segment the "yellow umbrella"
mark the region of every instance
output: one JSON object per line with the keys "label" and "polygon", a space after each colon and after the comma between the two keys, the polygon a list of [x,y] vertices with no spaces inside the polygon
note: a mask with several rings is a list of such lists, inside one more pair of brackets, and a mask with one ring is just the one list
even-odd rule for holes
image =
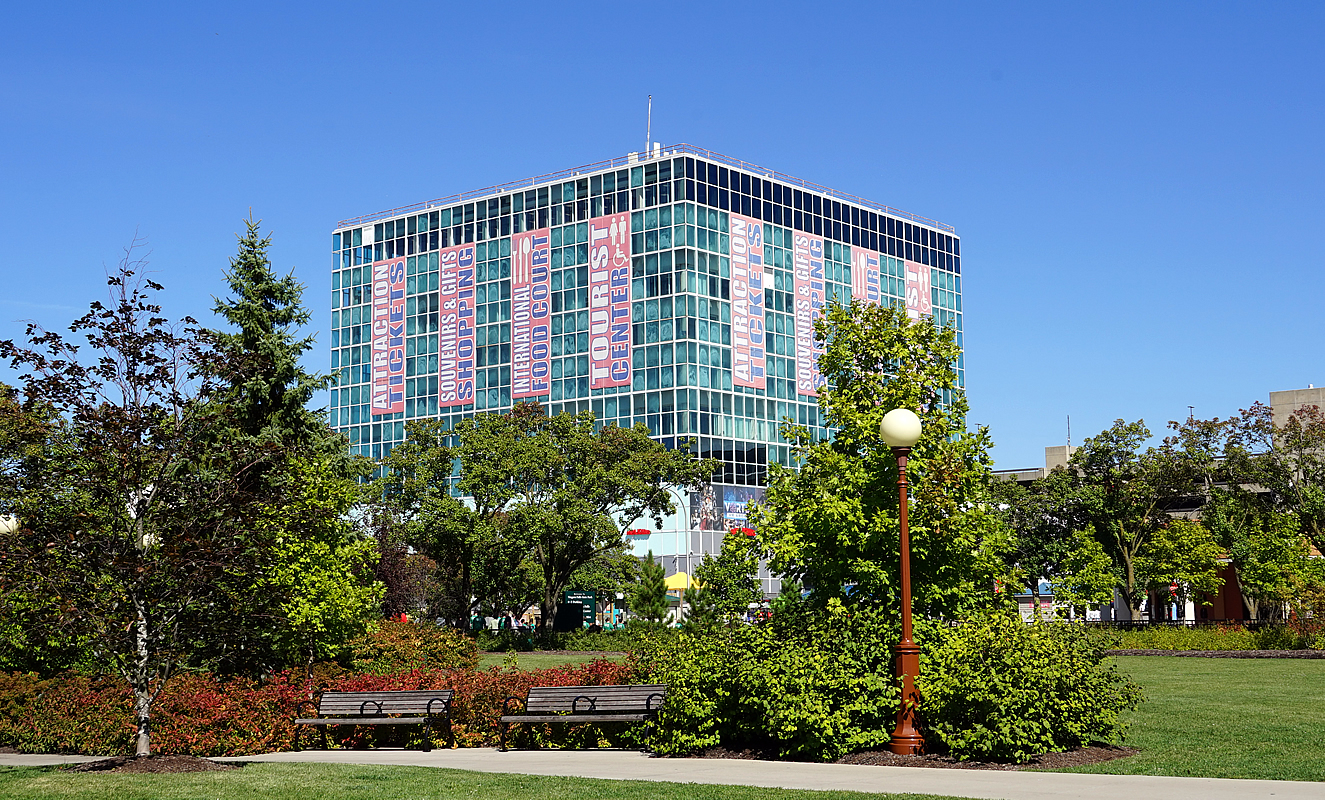
{"label": "yellow umbrella", "polygon": [[702,585],[701,583],[693,580],[689,574],[683,571],[679,571],[665,579],[665,585],[668,590],[682,590],[690,588],[693,585],[697,587]]}

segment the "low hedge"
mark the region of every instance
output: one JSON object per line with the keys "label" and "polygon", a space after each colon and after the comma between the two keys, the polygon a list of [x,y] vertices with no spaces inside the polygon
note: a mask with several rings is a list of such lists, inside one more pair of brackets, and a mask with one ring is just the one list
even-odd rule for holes
{"label": "low hedge", "polygon": [[1215,650],[1286,650],[1325,649],[1325,626],[1316,620],[1304,620],[1276,625],[1245,626],[1235,623],[1221,625],[1183,626],[1157,625],[1113,628],[1099,627],[1100,634],[1110,640],[1114,649],[1147,649],[1181,651]]}
{"label": "low hedge", "polygon": [[[172,679],[155,704],[152,739],[154,752],[203,756],[237,756],[292,749],[297,705],[309,696],[302,673],[281,672],[265,683],[241,679],[221,681],[209,674],[181,674]],[[68,673],[44,680],[31,673],[0,673],[0,745],[28,752],[111,755],[132,753],[134,735],[130,691],[121,679]],[[385,675],[346,674],[328,679],[322,686],[333,692],[453,688],[452,723],[458,747],[495,746],[502,702],[506,696],[523,696],[531,685],[595,685],[632,682],[635,669],[634,664],[605,661],[528,671],[501,669],[415,670]],[[579,726],[558,731],[534,730],[529,735],[541,742],[632,744],[638,732]],[[330,729],[341,747],[367,747],[403,731],[347,727]],[[402,729],[412,745],[421,734],[415,728]]]}

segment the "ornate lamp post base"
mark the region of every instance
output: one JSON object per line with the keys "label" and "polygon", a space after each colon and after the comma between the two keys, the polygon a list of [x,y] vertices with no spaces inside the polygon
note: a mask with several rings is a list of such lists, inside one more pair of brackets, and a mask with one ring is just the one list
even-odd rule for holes
{"label": "ornate lamp post base", "polygon": [[890,752],[901,755],[920,754],[924,752],[924,742],[918,728],[917,720],[919,704],[919,695],[915,685],[915,678],[918,674],[920,647],[908,637],[894,647],[896,670],[896,674],[902,679],[901,700],[896,727],[891,736],[888,746]]}

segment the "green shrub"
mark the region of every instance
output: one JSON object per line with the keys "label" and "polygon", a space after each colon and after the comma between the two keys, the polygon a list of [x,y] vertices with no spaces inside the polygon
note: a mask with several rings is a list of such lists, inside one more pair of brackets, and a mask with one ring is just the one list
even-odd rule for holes
{"label": "green shrub", "polygon": [[852,751],[879,747],[887,742],[899,695],[892,676],[890,649],[899,636],[882,615],[849,611],[837,604],[822,614],[783,615],[757,625],[743,625],[662,636],[642,646],[642,666],[653,680],[669,684],[668,697],[653,744],[659,754],[682,755],[719,745],[733,750],[756,749],[787,759],[830,761]]}
{"label": "green shrub", "polygon": [[350,646],[354,671],[377,675],[384,675],[407,671],[430,671],[454,669],[476,669],[478,662],[477,648],[474,641],[462,633],[452,629],[434,625],[385,620],[376,629],[352,641]]}
{"label": "green shrub", "polygon": [[1235,623],[1211,626],[1182,626],[1154,625],[1113,631],[1116,643],[1114,647],[1120,649],[1149,649],[1177,651],[1224,650],[1280,650],[1325,649],[1325,637],[1322,637],[1320,624],[1315,620],[1302,620],[1276,625],[1261,625],[1251,628]]}
{"label": "green shrub", "polygon": [[923,653],[920,683],[926,740],[961,758],[1025,761],[1043,752],[1058,752],[1095,743],[1119,742],[1125,729],[1119,715],[1141,701],[1141,690],[1104,657],[1104,643],[1078,625],[1062,622],[1027,623],[1014,615],[994,615],[969,622],[952,632],[938,649]]}

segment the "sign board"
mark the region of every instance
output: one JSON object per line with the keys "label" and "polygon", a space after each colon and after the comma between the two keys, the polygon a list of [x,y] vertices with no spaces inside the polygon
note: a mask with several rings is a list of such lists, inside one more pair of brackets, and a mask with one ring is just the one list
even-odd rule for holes
{"label": "sign board", "polygon": [[583,609],[583,626],[589,626],[596,622],[596,595],[595,591],[573,590],[566,590],[563,595],[563,602],[567,604],[580,604]]}

